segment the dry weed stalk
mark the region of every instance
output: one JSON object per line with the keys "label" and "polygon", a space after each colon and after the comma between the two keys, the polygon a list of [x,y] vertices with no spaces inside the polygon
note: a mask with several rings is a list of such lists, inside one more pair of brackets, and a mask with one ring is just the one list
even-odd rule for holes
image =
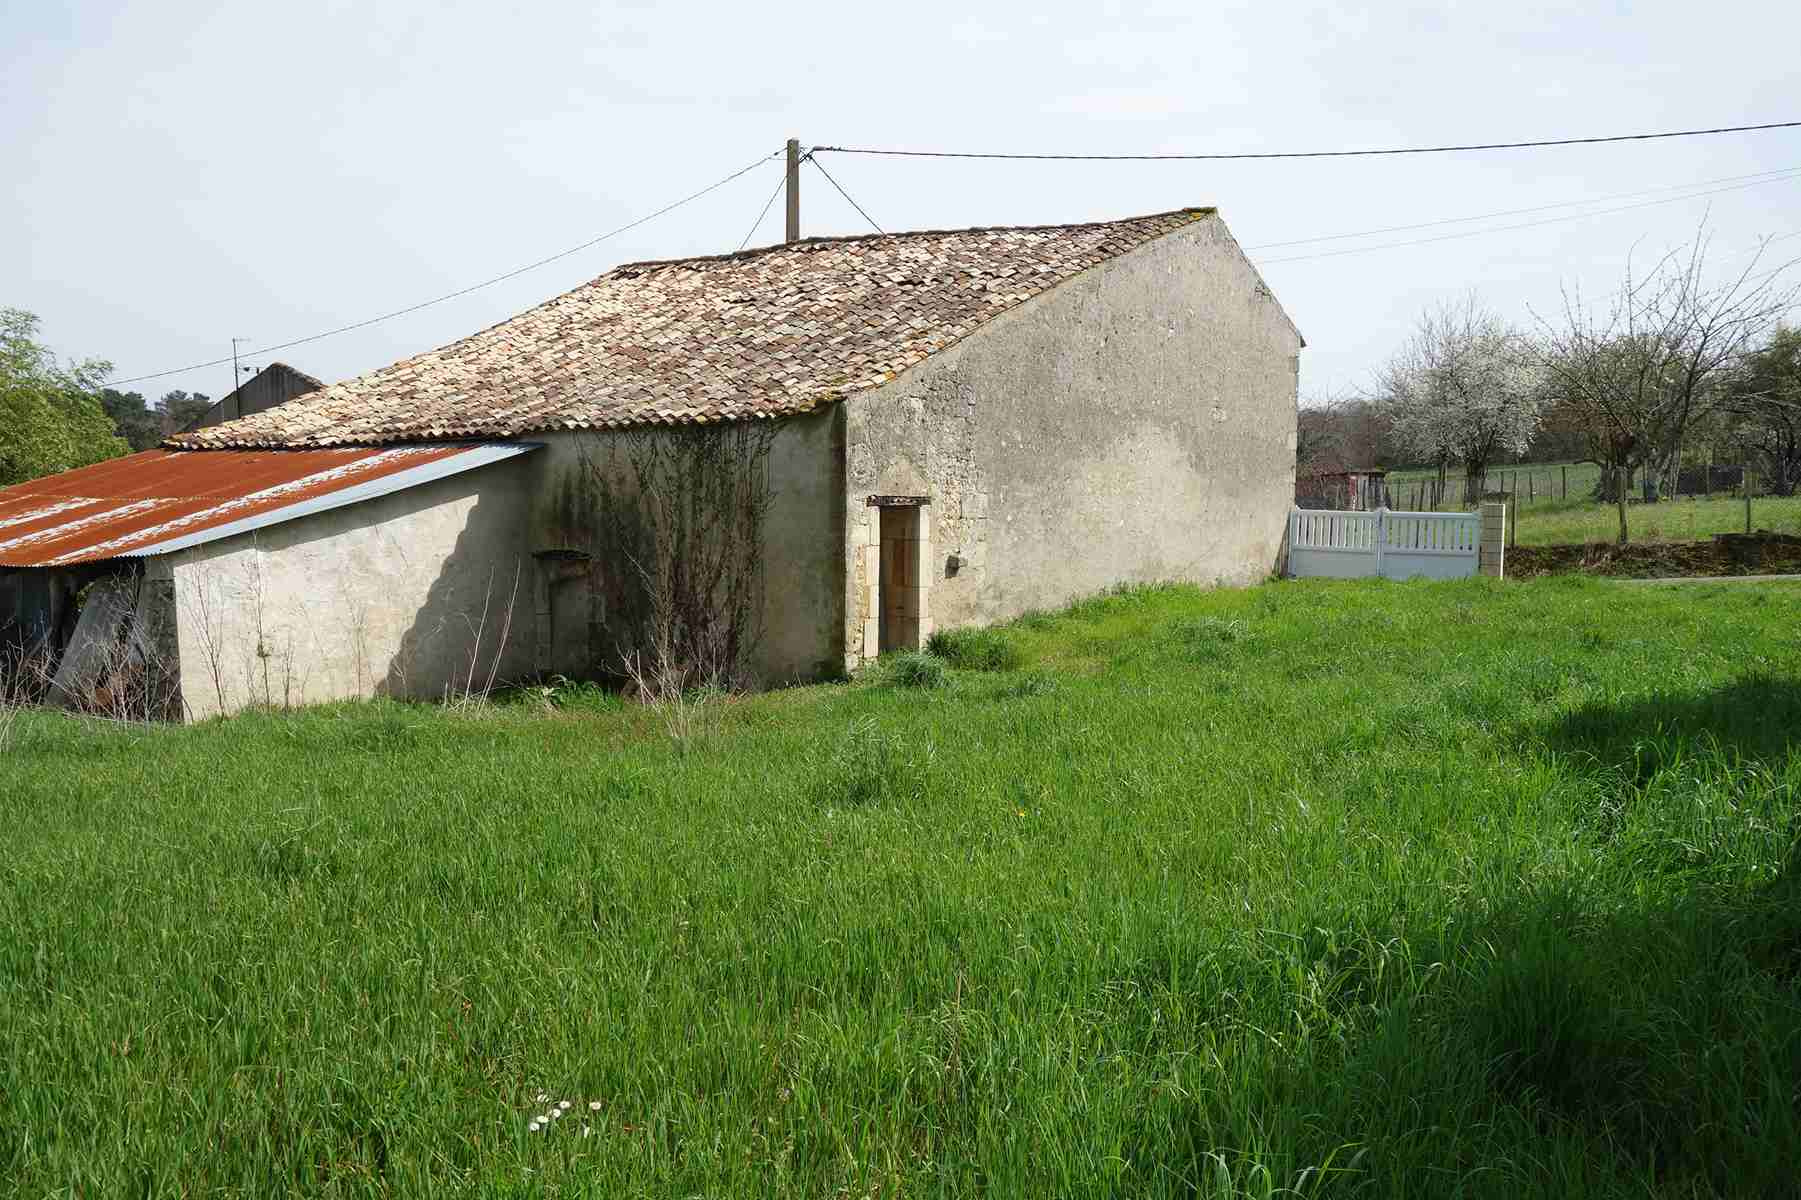
{"label": "dry weed stalk", "polygon": [[493,595],[493,573],[491,569],[479,620],[472,626],[473,640],[467,669],[460,688],[454,680],[446,687],[445,704],[460,710],[480,710],[486,707],[497,680],[499,669],[509,640],[523,564],[516,562],[515,576],[504,609],[499,615],[500,624],[497,639],[485,674],[478,688],[476,681],[481,667],[482,644],[486,633]]}
{"label": "dry weed stalk", "polygon": [[709,728],[715,701],[729,690],[718,669],[704,670],[683,662],[674,649],[666,627],[658,627],[648,656],[644,651],[635,651],[622,657],[622,666],[632,691],[640,701],[658,712],[671,739],[686,746],[697,733]]}
{"label": "dry weed stalk", "polygon": [[595,666],[605,669],[618,663],[640,696],[669,698],[673,689],[687,695],[698,688],[729,689],[747,685],[749,661],[762,633],[764,528],[773,498],[769,462],[777,430],[772,424],[753,422],[714,427],[623,431],[582,448],[581,466],[556,496],[554,519],[568,541],[591,551],[601,641]]}

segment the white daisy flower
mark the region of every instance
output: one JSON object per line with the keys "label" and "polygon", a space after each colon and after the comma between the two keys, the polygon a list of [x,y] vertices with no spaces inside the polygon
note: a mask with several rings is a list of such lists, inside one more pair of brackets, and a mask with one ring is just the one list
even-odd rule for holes
{"label": "white daisy flower", "polygon": [[589,1109],[593,1111],[599,1111],[602,1107],[602,1102],[598,1100],[591,1100],[588,1105]]}
{"label": "white daisy flower", "polygon": [[573,1106],[570,1100],[561,1100],[557,1106],[559,1110],[568,1110]]}

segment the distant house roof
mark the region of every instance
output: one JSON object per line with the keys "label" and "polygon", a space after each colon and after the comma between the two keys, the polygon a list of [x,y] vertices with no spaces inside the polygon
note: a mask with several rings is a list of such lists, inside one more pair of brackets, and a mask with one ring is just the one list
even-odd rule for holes
{"label": "distant house roof", "polygon": [[187,447],[315,447],[479,437],[509,437],[537,431],[714,422],[799,414],[885,382],[998,315],[1099,263],[1213,214],[1211,208],[1090,224],[912,233],[803,241],[733,255],[622,265],[589,283],[470,337],[259,413],[174,439]]}
{"label": "distant house roof", "polygon": [[166,553],[408,488],[540,448],[532,443],[450,444],[300,451],[237,451],[215,452],[149,450],[0,490],[0,567],[59,567],[114,558]]}
{"label": "distant house roof", "polygon": [[277,361],[269,364],[237,388],[213,404],[181,433],[212,426],[269,409],[299,396],[320,390],[326,386],[322,381],[285,363]]}

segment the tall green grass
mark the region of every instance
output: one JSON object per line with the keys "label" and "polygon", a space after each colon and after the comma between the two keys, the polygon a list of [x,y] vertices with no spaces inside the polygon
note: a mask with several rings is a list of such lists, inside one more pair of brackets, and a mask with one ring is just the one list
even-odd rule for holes
{"label": "tall green grass", "polygon": [[930,637],[928,650],[957,668],[980,671],[1008,671],[1018,669],[1025,659],[1018,645],[1005,630],[997,628],[961,628],[936,632]]}
{"label": "tall green grass", "polygon": [[653,712],[559,701],[472,715],[378,703],[166,729],[118,728],[28,712],[0,759],[0,1180],[17,1195],[1006,1195],[1789,1196],[1801,1150],[1801,911],[1795,845],[1801,802],[1801,588],[1634,589],[1573,579],[1502,585],[1280,584],[1239,592],[1132,590],[1011,626],[1022,670],[949,672],[945,687],[899,688],[886,677],[725,702],[706,733],[675,747]]}

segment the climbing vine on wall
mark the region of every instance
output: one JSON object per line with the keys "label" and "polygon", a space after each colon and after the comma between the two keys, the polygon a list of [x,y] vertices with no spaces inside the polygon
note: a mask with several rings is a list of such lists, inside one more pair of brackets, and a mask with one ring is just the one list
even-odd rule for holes
{"label": "climbing vine on wall", "polygon": [[570,543],[590,551],[600,671],[625,675],[642,689],[661,695],[694,687],[736,687],[747,683],[749,659],[760,637],[764,530],[772,495],[768,461],[777,429],[771,422],[617,431],[596,436],[583,445],[579,468],[558,483],[551,498],[551,525]]}

